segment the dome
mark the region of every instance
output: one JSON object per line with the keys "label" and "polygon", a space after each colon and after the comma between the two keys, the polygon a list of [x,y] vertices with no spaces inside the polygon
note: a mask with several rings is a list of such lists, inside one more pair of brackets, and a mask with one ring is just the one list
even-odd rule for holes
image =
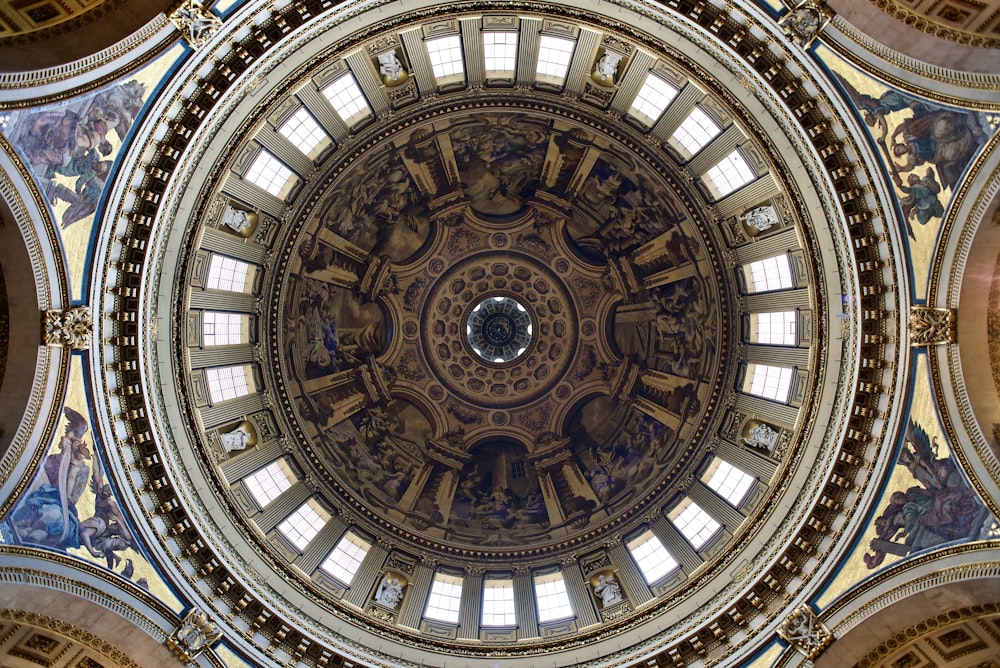
{"label": "dome", "polygon": [[[278,598],[289,627],[314,629],[350,656],[381,634],[399,643],[395,661],[458,665],[503,651],[512,661],[531,666],[538,652],[555,653],[561,666],[617,644],[633,659],[670,637],[659,621],[670,614],[700,625],[727,611],[725,601],[752,583],[731,575],[753,560],[789,560],[768,547],[774,534],[792,530],[781,501],[789,493],[819,493],[808,473],[837,454],[821,444],[826,429],[843,429],[830,408],[851,398],[846,386],[826,378],[827,368],[856,364],[833,345],[837,286],[849,279],[828,249],[842,243],[834,192],[818,153],[798,149],[813,136],[748,91],[757,75],[719,48],[694,61],[686,55],[705,40],[662,14],[615,22],[598,13],[545,4],[507,13],[491,3],[431,6],[417,16],[393,5],[388,21],[347,35],[336,12],[312,23],[244,75],[256,85],[218,90],[195,116],[202,149],[161,195],[170,223],[151,242],[163,258],[144,290],[159,297],[170,331],[148,342],[152,356],[173,370],[154,391],[176,409],[156,420],[171,443],[164,462],[202,504],[231,564],[258,575],[226,585],[241,597]],[[537,50],[537,68],[503,61],[501,48],[461,58],[460,37],[473,30],[494,46]],[[227,329],[249,332],[246,345],[208,351],[199,334]],[[565,51],[575,44],[593,55],[570,71]],[[483,588],[508,603],[471,600]],[[578,93],[566,95],[565,81],[576,76]]]}
{"label": "dome", "polygon": [[[962,478],[992,451],[979,443],[949,446],[914,425],[912,415],[932,402],[911,380],[925,369],[936,385],[993,351],[977,320],[958,320],[976,346],[931,358],[942,314],[921,303],[917,266],[954,262],[913,250],[929,238],[942,184],[972,219],[971,187],[988,192],[997,158],[973,158],[988,140],[973,114],[866,88],[827,61],[855,62],[865,41],[813,2],[785,11],[749,3],[295,1],[217,3],[213,13],[193,1],[145,33],[181,31],[184,41],[169,47],[147,36],[150,91],[118,139],[50,158],[46,198],[82,197],[88,175],[102,178],[92,235],[53,261],[92,307],[94,340],[65,355],[95,407],[77,412],[60,392],[47,399],[50,437],[66,422],[61,449],[81,459],[84,424],[93,430],[91,495],[52,497],[42,475],[69,476],[70,456],[17,456],[21,480],[15,510],[0,519],[0,555],[59,551],[44,515],[80,502],[84,540],[56,557],[58,577],[77,577],[82,596],[148,630],[141,654],[223,665],[448,667],[798,665],[835,641],[817,615],[841,626],[827,665],[918,645],[934,607],[907,578],[934,579],[937,549],[958,569],[978,569],[945,595],[957,610],[988,571],[996,530],[988,481]],[[95,549],[97,504],[114,496],[134,532],[128,568],[129,607],[100,588],[124,573],[113,548]],[[926,624],[917,636],[896,628],[854,651],[860,609],[887,626]],[[78,607],[63,615],[78,638],[91,616],[105,634],[115,620]],[[0,272],[0,293],[26,274],[27,259]],[[982,75],[967,74],[977,105],[992,108]],[[117,60],[83,76],[93,88],[121,67]],[[995,254],[986,243],[970,256],[985,277]],[[962,611],[960,619],[995,620],[996,605]],[[107,569],[75,565],[73,549],[107,561]],[[50,611],[21,623],[19,634],[57,621]],[[982,429],[995,411],[989,394],[974,407]],[[910,137],[920,122],[938,152]],[[960,536],[944,515],[976,524]],[[73,328],[46,312],[46,331]],[[22,204],[4,191],[4,216]],[[77,175],[85,156],[104,166]],[[18,570],[19,596],[33,585]],[[31,125],[15,113],[10,129]]]}

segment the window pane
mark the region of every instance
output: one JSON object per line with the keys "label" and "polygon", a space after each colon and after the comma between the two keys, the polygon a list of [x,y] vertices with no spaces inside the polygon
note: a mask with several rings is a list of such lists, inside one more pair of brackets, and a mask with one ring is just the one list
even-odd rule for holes
{"label": "window pane", "polygon": [[722,130],[700,107],[695,106],[689,116],[685,119],[674,133],[673,138],[683,146],[692,155],[698,152]]}
{"label": "window pane", "polygon": [[483,32],[485,67],[486,72],[513,72],[515,67],[518,33],[510,32]]}
{"label": "window pane", "polygon": [[794,286],[791,273],[791,268],[787,253],[753,262],[748,265],[750,286],[755,293],[791,288]]}
{"label": "window pane", "polygon": [[679,532],[680,531],[696,550],[704,546],[713,535],[720,529],[721,525],[695,503],[689,499],[687,499],[676,507],[669,517]]}
{"label": "window pane", "polygon": [[370,548],[370,544],[357,536],[352,532],[348,532],[341,539],[321,565],[322,569],[345,584],[350,585],[367,552]]}
{"label": "window pane", "polygon": [[627,544],[627,546],[640,569],[647,583],[651,585],[679,566],[662,544],[658,537],[649,530]]}
{"label": "window pane", "polygon": [[278,460],[260,469],[242,480],[259,506],[264,508],[284,491],[291,487],[292,481]]}
{"label": "window pane", "polygon": [[303,106],[294,114],[279,128],[279,132],[301,151],[306,156],[313,157],[313,153],[328,141],[328,137],[310,113]]}
{"label": "window pane", "polygon": [[247,375],[245,367],[241,365],[239,366],[210,368],[205,370],[205,377],[211,399],[214,402],[226,401],[250,394],[250,390],[247,380]]}
{"label": "window pane", "polygon": [[796,329],[797,315],[795,311],[785,311],[783,312],[775,312],[751,314],[751,341],[756,343],[778,345],[793,345],[797,344]]}
{"label": "window pane", "polygon": [[248,263],[221,255],[212,254],[206,284],[207,289],[211,289],[234,292],[247,292],[247,283],[250,267]]}
{"label": "window pane", "polygon": [[535,576],[534,582],[538,611],[539,621],[544,622],[569,617],[573,615],[564,581],[561,572],[549,575]]}
{"label": "window pane", "polygon": [[321,516],[310,502],[306,502],[284,520],[278,527],[279,531],[300,550],[304,549],[319,532],[326,523],[328,518]]}
{"label": "window pane", "polygon": [[702,479],[707,486],[732,505],[737,508],[752,486],[755,479],[750,475],[726,461],[717,457]]}
{"label": "window pane", "polygon": [[540,39],[537,66],[537,75],[553,77],[561,81],[565,78],[575,44],[573,40],[559,38],[546,35],[542,35]]}
{"label": "window pane", "polygon": [[650,74],[641,88],[632,104],[629,113],[634,116],[647,118],[652,122],[656,121],[677,94],[677,89],[673,86],[657,76]]}
{"label": "window pane", "polygon": [[513,585],[512,579],[488,579],[484,581],[482,626],[512,626],[516,624]]}
{"label": "window pane", "polygon": [[246,342],[248,338],[245,334],[245,322],[248,326],[248,317],[244,314],[207,311],[202,313],[203,329],[203,346],[233,345]]}
{"label": "window pane", "polygon": [[788,400],[792,376],[794,370],[790,368],[772,366],[752,363],[747,366],[747,379],[744,386],[744,391],[750,394],[777,401],[784,402]]}
{"label": "window pane", "polygon": [[325,87],[322,92],[344,122],[349,123],[352,118],[362,113],[366,115],[371,112],[368,104],[352,75],[348,73]]}
{"label": "window pane", "polygon": [[262,150],[258,154],[245,175],[245,179],[271,194],[277,197],[282,197],[295,177],[292,171],[268,151]]}
{"label": "window pane", "polygon": [[433,581],[425,612],[425,617],[449,623],[458,623],[463,578],[442,573],[437,573]]}
{"label": "window pane", "polygon": [[455,35],[426,41],[426,45],[432,66],[434,76],[438,79],[464,74],[464,64],[460,37]]}
{"label": "window pane", "polygon": [[722,197],[752,181],[755,177],[754,173],[738,150],[735,150],[709,170],[706,175]]}

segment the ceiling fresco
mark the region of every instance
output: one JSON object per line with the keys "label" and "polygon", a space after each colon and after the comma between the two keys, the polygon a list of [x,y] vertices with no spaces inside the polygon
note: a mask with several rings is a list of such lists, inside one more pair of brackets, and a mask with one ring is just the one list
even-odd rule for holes
{"label": "ceiling fresco", "polygon": [[[718,280],[705,260],[707,243],[674,190],[649,167],[588,128],[529,112],[452,114],[393,138],[392,145],[353,164],[317,197],[283,276],[274,283],[282,294],[281,357],[270,368],[287,369],[286,384],[324,481],[332,480],[355,498],[428,537],[472,546],[527,547],[575,533],[642,505],[642,500],[692,456],[687,440],[703,415],[705,398],[715,386],[721,341]],[[515,360],[483,359],[471,343],[475,308],[483,300],[509,299],[523,311],[534,333]],[[345,378],[373,371],[384,378],[389,395],[344,409]],[[636,377],[647,370],[660,373],[660,388],[643,390]],[[653,416],[636,401],[642,391],[663,408]]]}

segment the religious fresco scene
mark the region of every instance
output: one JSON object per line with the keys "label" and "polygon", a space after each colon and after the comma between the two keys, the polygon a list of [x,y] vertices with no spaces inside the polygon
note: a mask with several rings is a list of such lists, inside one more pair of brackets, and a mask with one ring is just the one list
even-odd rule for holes
{"label": "religious fresco scene", "polygon": [[68,398],[53,442],[49,445],[38,471],[9,514],[0,521],[0,533],[4,542],[60,552],[97,564],[172,605],[178,605],[177,599],[158,574],[118,500],[119,495],[106,471],[104,446],[92,428],[88,395],[83,375],[85,363],[83,356],[75,355],[68,384]]}
{"label": "religious fresco scene", "polygon": [[6,112],[0,119],[0,132],[21,152],[25,163],[31,170],[47,203],[60,234],[60,241],[69,264],[74,292],[80,298],[84,289],[83,273],[90,259],[86,254],[97,210],[124,142],[157,84],[179,53],[177,49],[172,49],[144,69],[95,91],[75,97],[67,101],[42,107]]}
{"label": "religious fresco scene", "polygon": [[[479,545],[511,545],[581,528],[606,516],[605,509],[643,498],[682,458],[686,424],[699,417],[718,357],[717,278],[704,275],[704,244],[676,197],[634,158],[613,152],[591,131],[528,113],[483,113],[432,123],[395,139],[392,147],[348,168],[320,195],[305,224],[283,293],[287,363],[295,410],[315,440],[323,473],[398,521],[440,538]],[[475,289],[510,301],[509,312],[526,315],[495,331],[500,337],[518,322],[538,329],[521,333],[521,351],[499,345],[483,363],[467,351],[464,330],[478,355],[491,346],[473,336],[483,318],[470,311]],[[656,240],[640,262],[637,275],[680,273],[636,290],[615,284],[608,262],[631,262],[641,245]],[[664,408],[656,418],[630,406],[627,398],[607,396],[606,383],[625,383],[624,393],[645,393]],[[525,357],[524,368],[496,366],[501,349]],[[432,398],[449,396],[440,406],[420,408],[408,399],[429,391]],[[655,389],[635,382],[644,371],[663,375]],[[564,447],[573,455],[567,463],[547,461]],[[553,384],[568,376],[580,385],[552,391]],[[479,405],[482,401],[506,413],[490,416]],[[423,344],[414,346],[417,330],[428,332]],[[516,256],[497,253],[509,243]],[[507,322],[499,311],[489,322]]]}
{"label": "religious fresco scene", "polygon": [[862,74],[839,58],[820,48],[847,100],[866,129],[873,147],[893,186],[900,212],[899,223],[906,236],[906,242],[915,277],[913,288],[917,299],[923,298],[926,290],[925,282],[941,224],[966,170],[1000,127],[1000,117],[986,112],[963,109],[925,99]]}

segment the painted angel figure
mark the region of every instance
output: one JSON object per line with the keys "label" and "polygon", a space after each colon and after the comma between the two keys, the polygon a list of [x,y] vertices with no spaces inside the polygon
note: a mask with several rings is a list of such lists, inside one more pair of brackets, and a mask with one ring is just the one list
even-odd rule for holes
{"label": "painted angel figure", "polygon": [[120,507],[114,497],[111,485],[104,481],[102,467],[98,464],[93,467],[93,474],[90,487],[95,496],[95,504],[94,515],[82,521],[80,525],[80,543],[95,557],[105,557],[109,569],[115,568],[122,559],[115,553],[134,546],[134,540]]}

